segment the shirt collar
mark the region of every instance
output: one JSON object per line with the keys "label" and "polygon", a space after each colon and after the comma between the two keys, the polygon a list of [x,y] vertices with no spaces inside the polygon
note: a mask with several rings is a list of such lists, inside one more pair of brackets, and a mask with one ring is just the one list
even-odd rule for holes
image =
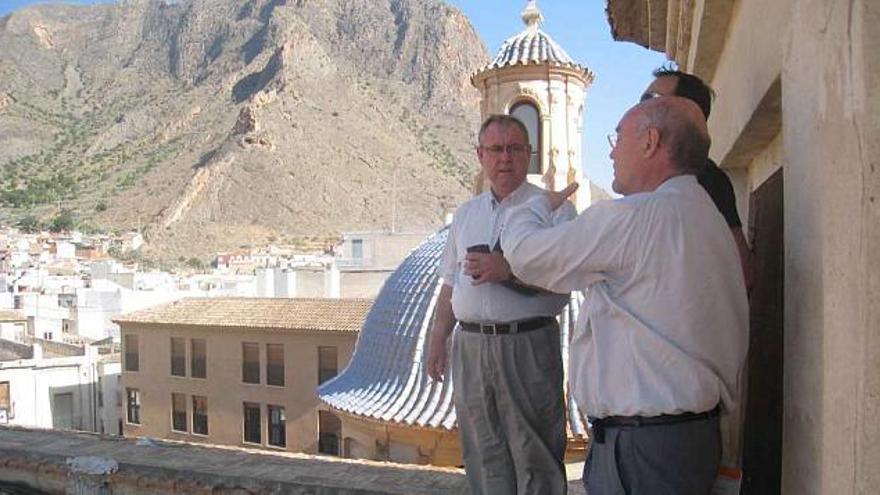
{"label": "shirt collar", "polygon": [[502,200],[499,202],[490,188],[485,194],[487,195],[490,206],[494,209],[503,204],[508,204],[514,201],[525,192],[529,185],[528,181],[524,180],[522,184],[519,186]]}
{"label": "shirt collar", "polygon": [[657,189],[657,191],[674,188],[680,187],[685,185],[689,183],[696,183],[696,176],[692,174],[683,174],[671,177],[664,181]]}

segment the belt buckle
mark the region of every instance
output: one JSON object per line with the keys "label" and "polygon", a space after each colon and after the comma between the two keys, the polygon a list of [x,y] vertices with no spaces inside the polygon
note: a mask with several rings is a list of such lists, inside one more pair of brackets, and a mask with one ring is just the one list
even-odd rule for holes
{"label": "belt buckle", "polygon": [[[487,324],[481,324],[481,330],[483,334],[492,335],[498,335],[497,330],[496,324],[494,323],[489,323]],[[488,332],[487,329],[492,329]]]}

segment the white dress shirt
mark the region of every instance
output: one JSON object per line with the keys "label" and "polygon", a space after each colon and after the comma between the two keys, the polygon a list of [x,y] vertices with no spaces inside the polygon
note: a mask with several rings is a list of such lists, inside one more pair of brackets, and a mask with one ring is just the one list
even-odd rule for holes
{"label": "white dress shirt", "polygon": [[594,204],[571,222],[552,228],[543,227],[552,212],[546,196],[533,199],[510,212],[501,243],[514,273],[523,281],[557,291],[589,289],[580,313],[576,334],[570,347],[570,386],[579,405],[589,416],[636,415],[646,416],[708,411],[722,401],[729,408],[734,404],[738,389],[737,377],[745,359],[748,343],[748,314],[746,292],[735,242],[725,221],[693,175],[671,177],[654,191]]}
{"label": "white dress shirt", "polygon": [[[497,283],[486,283],[476,286],[472,285],[472,278],[463,272],[467,247],[480,244],[488,245],[490,249],[495,246],[503,226],[501,219],[510,208],[522,204],[531,198],[543,196],[545,190],[526,182],[499,202],[489,190],[466,202],[458,208],[449,231],[440,269],[445,284],[453,287],[452,306],[456,320],[475,323],[506,322],[541,316],[556,316],[569,300],[568,290],[562,295],[539,294],[532,296],[525,296]],[[554,225],[574,218],[576,212],[571,204],[567,202],[559,210],[547,215],[549,225]]]}

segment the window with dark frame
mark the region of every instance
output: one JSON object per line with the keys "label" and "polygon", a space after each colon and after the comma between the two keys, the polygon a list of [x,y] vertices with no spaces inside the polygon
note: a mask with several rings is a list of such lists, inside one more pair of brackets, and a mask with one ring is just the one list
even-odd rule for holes
{"label": "window with dark frame", "polygon": [[526,101],[520,101],[513,105],[510,111],[510,115],[515,117],[524,124],[528,132],[528,139],[531,149],[528,174],[542,174],[540,159],[541,159],[541,125],[540,113],[537,107],[532,102]]}
{"label": "window with dark frame", "polygon": [[128,388],[126,390],[126,419],[129,424],[140,424],[141,395],[138,389]]}
{"label": "window with dark frame", "polygon": [[352,255],[352,259],[355,260],[362,261],[364,257],[363,248],[363,239],[352,239],[351,243]]}
{"label": "window with dark frame", "polygon": [[139,371],[139,350],[138,348],[139,344],[137,335],[131,334],[127,334],[124,338],[124,348],[125,371],[132,371],[136,372]]}
{"label": "window with dark frame", "polygon": [[191,352],[190,375],[193,378],[197,378],[206,379],[206,343],[205,339],[195,339],[191,339]]}
{"label": "window with dark frame", "polygon": [[186,394],[172,393],[172,430],[178,432],[187,432],[187,425]]}
{"label": "window with dark frame", "polygon": [[198,396],[193,396],[192,399],[193,404],[192,431],[195,434],[204,435],[208,435],[208,405],[206,397]]}
{"label": "window with dark frame", "polygon": [[266,344],[266,358],[267,356],[266,370],[267,384],[275,386],[284,386],[284,351],[283,344]]}
{"label": "window with dark frame", "polygon": [[341,427],[341,420],[335,415],[328,411],[319,411],[319,442],[318,449],[319,453],[337,456],[341,455],[340,449]]}
{"label": "window with dark frame", "polygon": [[268,443],[272,446],[286,448],[286,419],[285,410],[283,406],[268,405],[267,408],[269,432],[268,433]]}
{"label": "window with dark frame", "polygon": [[261,444],[261,413],[259,404],[249,403],[243,403],[243,438],[245,443]]}
{"label": "window with dark frame", "polygon": [[171,349],[171,376],[186,377],[186,342],[184,338],[177,338],[173,337],[170,339]]}
{"label": "window with dark frame", "polygon": [[260,367],[259,344],[255,343],[242,343],[242,381],[246,383],[260,384]]}
{"label": "window with dark frame", "polygon": [[334,346],[319,346],[318,349],[318,385],[322,384],[326,381],[334,377],[338,374],[338,349]]}

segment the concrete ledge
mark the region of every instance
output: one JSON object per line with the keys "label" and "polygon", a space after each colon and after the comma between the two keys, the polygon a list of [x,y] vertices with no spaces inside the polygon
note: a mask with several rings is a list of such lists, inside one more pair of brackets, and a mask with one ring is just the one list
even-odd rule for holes
{"label": "concrete ledge", "polygon": [[[275,453],[251,449],[205,446],[164,440],[153,445],[137,445],[136,440],[88,433],[0,427],[0,480],[22,484],[50,493],[89,493],[138,495],[179,493],[188,494],[351,494],[453,494],[468,493],[462,470],[332,458],[288,453]],[[116,460],[119,471],[106,475],[72,474],[67,465],[68,459],[83,456],[94,456]]]}

